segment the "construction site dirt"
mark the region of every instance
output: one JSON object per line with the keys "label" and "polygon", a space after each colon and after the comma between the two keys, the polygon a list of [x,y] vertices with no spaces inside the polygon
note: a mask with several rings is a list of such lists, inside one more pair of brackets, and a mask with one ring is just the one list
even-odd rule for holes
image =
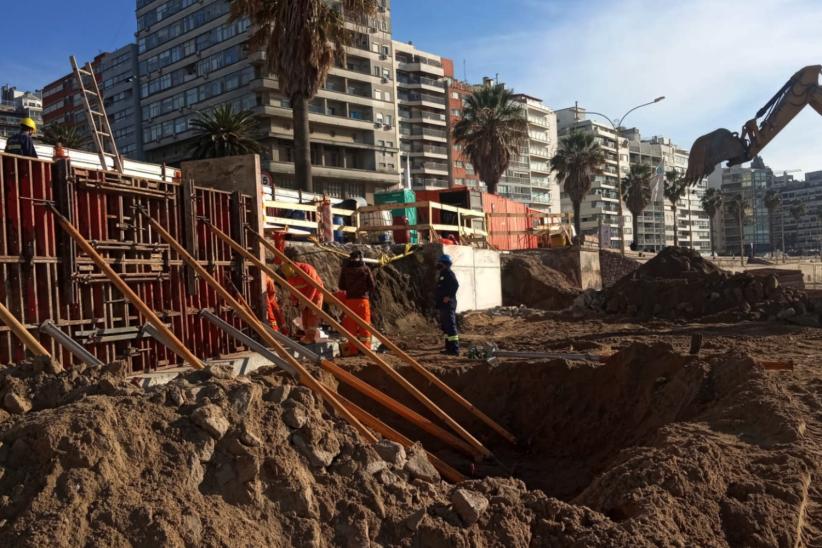
{"label": "construction site dirt", "polygon": [[[297,386],[273,369],[238,378],[219,366],[182,376],[170,384],[144,391],[125,381],[117,368],[66,371],[58,376],[28,366],[2,372],[3,422],[0,431],[0,542],[4,545],[237,545],[313,545],[695,546],[819,546],[822,493],[816,480],[822,460],[822,378],[815,355],[822,341],[819,330],[794,325],[757,322],[727,324],[632,323],[593,317],[570,321],[557,312],[537,320],[475,311],[462,318],[466,343],[494,339],[501,347],[523,350],[583,350],[617,354],[600,366],[578,362],[501,360],[493,364],[439,356],[435,339],[408,338],[404,342],[427,367],[512,430],[521,442],[516,447],[490,434],[483,437],[497,458],[480,465],[446,450],[424,433],[413,436],[429,450],[476,477],[456,486],[442,481],[421,452],[405,451],[393,443],[365,444],[350,426],[329,414],[308,389]],[[360,357],[339,362],[400,400],[412,403]],[[793,371],[769,371],[756,364],[763,360],[794,360]],[[481,426],[440,397],[440,404],[478,432]],[[692,333],[705,336],[699,356],[687,354]],[[341,393],[367,409],[373,405],[341,387]],[[393,359],[392,364],[414,381],[415,375]]]}

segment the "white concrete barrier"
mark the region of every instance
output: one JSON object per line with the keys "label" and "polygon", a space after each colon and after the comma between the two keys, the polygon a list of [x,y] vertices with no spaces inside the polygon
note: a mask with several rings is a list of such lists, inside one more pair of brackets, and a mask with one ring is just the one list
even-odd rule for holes
{"label": "white concrete barrier", "polygon": [[451,256],[453,263],[452,268],[460,284],[457,296],[458,305],[457,312],[488,309],[502,305],[501,270],[500,252],[491,250],[479,249],[468,246],[442,245],[442,252]]}

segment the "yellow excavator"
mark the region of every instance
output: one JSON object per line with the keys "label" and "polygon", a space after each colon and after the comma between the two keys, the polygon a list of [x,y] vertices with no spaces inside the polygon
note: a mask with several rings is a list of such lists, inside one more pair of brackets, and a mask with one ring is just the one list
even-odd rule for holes
{"label": "yellow excavator", "polygon": [[688,182],[693,183],[711,174],[717,165],[726,160],[728,166],[738,165],[750,161],[808,104],[822,116],[822,87],[819,83],[819,76],[822,71],[822,65],[812,65],[802,69],[795,74],[790,79],[768,103],[757,112],[754,118],[745,123],[740,134],[721,128],[700,137],[692,144],[686,176]]}

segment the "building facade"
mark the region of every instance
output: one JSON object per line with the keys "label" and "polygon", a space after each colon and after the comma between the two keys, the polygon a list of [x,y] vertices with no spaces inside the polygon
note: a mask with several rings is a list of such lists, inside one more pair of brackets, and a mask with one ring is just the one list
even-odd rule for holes
{"label": "building facade", "polygon": [[448,133],[451,138],[449,149],[450,179],[454,186],[461,186],[484,191],[486,187],[477,174],[469,157],[465,155],[461,145],[454,143],[452,138],[454,125],[462,118],[466,98],[473,93],[475,86],[468,83],[454,79],[447,79],[448,113],[449,124]]}
{"label": "building facade", "polygon": [[[148,161],[176,163],[188,158],[194,133],[189,122],[200,112],[208,112],[221,105],[230,105],[236,110],[252,110],[261,121],[260,138],[265,147],[262,163],[279,187],[296,188],[293,159],[293,121],[289,100],[280,94],[277,79],[263,71],[263,53],[247,51],[248,20],[230,20],[228,0],[138,0],[138,53],[140,65],[144,149]],[[347,48],[345,64],[332,68],[324,86],[310,104],[312,170],[315,191],[339,197],[364,196],[400,182],[400,167],[395,76],[396,72],[390,22],[390,3],[385,0],[379,13],[367,21],[348,21],[349,28],[355,35],[355,45]]]}
{"label": "building facade", "polygon": [[393,41],[396,70],[396,81],[400,146],[404,160],[403,171],[410,163],[410,178],[413,188],[448,188],[451,184],[451,167],[448,162],[450,137],[448,114],[447,76],[453,77],[453,62],[437,55],[419,50],[411,43]]}
{"label": "building facade", "polygon": [[681,247],[689,247],[702,254],[710,254],[710,221],[702,206],[702,199],[707,188],[707,179],[703,179],[688,188],[685,194],[677,203],[675,220],[673,206],[663,193],[664,184],[662,176],[673,169],[683,176],[687,168],[689,152],[673,144],[670,139],[658,136],[645,140],[641,139],[640,131],[635,128],[621,132],[628,141],[631,165],[636,164],[647,165],[656,172],[654,200],[638,218],[637,249],[645,251],[658,250],[674,244],[674,231]]}
{"label": "building facade", "polygon": [[[805,181],[797,181],[791,174],[775,175],[772,188],[781,195],[782,204],[774,213],[769,223],[773,236],[775,248],[782,249],[782,240],[784,231],[784,249],[790,254],[800,255],[817,254],[822,247],[822,171],[805,172]],[[797,219],[792,211],[795,206],[802,206],[804,210],[800,212]]]}
{"label": "building facade", "polygon": [[772,170],[765,165],[761,157],[756,157],[748,167],[736,166],[722,169],[721,191],[723,195],[723,202],[726,204],[736,196],[741,196],[744,205],[742,219],[742,231],[740,235],[738,214],[731,211],[726,205],[722,207],[723,223],[723,253],[737,256],[741,253],[745,255],[769,253],[772,249],[771,244],[769,214],[764,202],[765,194],[773,185],[774,175]]}
{"label": "building facade", "polygon": [[[603,234],[602,247],[620,248],[620,226],[618,210],[620,198],[617,191],[618,177],[624,178],[629,170],[629,148],[625,139],[617,139],[616,133],[612,127],[587,118],[585,109],[579,107],[559,110],[557,114],[559,139],[575,131],[593,135],[602,148],[605,155],[605,164],[601,174],[595,176],[591,190],[580,205],[581,229],[584,233]],[[632,215],[623,204],[624,221],[623,226],[626,250],[632,241]],[[562,212],[573,211],[571,202],[564,190],[561,195]],[[617,158],[619,155],[619,175]]]}
{"label": "building facade", "polygon": [[[525,94],[518,94],[514,96],[525,112],[528,127],[527,141],[517,160],[520,164],[527,164],[527,186],[522,184],[525,172],[515,169],[512,173],[514,194],[524,194],[523,199],[519,200],[535,209],[550,213],[560,213],[561,209],[560,194],[555,175],[550,168],[550,161],[556,153],[558,142],[557,121],[556,114],[543,104],[542,100]],[[500,194],[505,195],[505,191],[501,190]]]}
{"label": "building facade", "polygon": [[144,159],[142,126],[139,95],[140,89],[138,71],[137,44],[129,44],[107,55],[100,60],[98,69],[101,89],[106,111],[119,152],[123,156],[131,159],[140,160]]}
{"label": "building facade", "polygon": [[37,126],[39,134],[42,130],[43,118],[43,104],[41,91],[21,91],[12,86],[4,85],[0,90],[0,136],[7,137],[19,133],[21,122],[24,118],[32,118]]}

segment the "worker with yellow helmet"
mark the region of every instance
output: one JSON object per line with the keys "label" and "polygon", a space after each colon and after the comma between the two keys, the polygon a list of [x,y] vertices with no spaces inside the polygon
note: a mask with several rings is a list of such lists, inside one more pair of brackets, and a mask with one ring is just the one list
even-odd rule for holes
{"label": "worker with yellow helmet", "polygon": [[34,158],[38,158],[33,142],[32,135],[36,130],[36,123],[32,119],[27,117],[21,120],[20,127],[20,132],[9,138],[6,145],[5,152],[7,153]]}

